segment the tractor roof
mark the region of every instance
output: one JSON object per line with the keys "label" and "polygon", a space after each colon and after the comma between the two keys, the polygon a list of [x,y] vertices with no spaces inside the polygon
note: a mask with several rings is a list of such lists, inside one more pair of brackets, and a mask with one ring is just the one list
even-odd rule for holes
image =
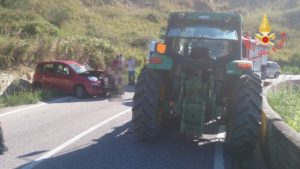
{"label": "tractor roof", "polygon": [[170,18],[173,17],[178,17],[182,19],[184,18],[189,19],[196,20],[200,19],[215,20],[221,20],[232,17],[233,18],[241,18],[241,15],[236,13],[224,13],[206,12],[174,12],[170,14]]}

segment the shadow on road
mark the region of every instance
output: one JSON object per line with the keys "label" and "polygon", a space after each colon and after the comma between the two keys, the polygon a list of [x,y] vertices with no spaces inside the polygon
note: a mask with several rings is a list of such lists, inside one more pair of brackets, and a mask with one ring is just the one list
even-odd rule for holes
{"label": "shadow on road", "polygon": [[[217,139],[216,134],[218,134],[217,130],[212,129],[211,128],[217,128],[218,121],[215,122],[206,127],[211,129],[211,136],[204,135],[205,138],[201,139],[196,139],[187,137],[172,129],[163,129],[160,139],[158,141],[151,143],[144,143],[137,140],[132,131],[132,125],[130,121],[121,126],[113,128],[112,132],[108,133],[98,139],[91,138],[88,144],[82,144],[78,147],[74,146],[63,151],[55,156],[45,160],[34,168],[47,169],[200,169],[214,169],[215,148],[216,144],[223,144],[223,141]],[[245,168],[240,168],[241,161],[238,161],[232,157],[228,151],[224,150],[224,154],[219,154],[224,157],[224,169],[247,169]],[[17,168],[20,169],[29,164],[29,163],[26,164]],[[251,168],[255,169],[259,168]]]}
{"label": "shadow on road", "polygon": [[133,106],[133,100],[131,99],[124,99],[122,102],[123,105],[131,107]]}
{"label": "shadow on road", "polygon": [[[214,143],[210,142],[200,145],[198,144],[199,142],[184,136],[175,131],[169,130],[164,130],[162,135],[159,141],[152,143],[143,143],[138,141],[132,132],[131,124],[129,122],[121,126],[114,128],[112,132],[105,135],[95,140],[91,140],[94,144],[74,149],[54,157],[47,159],[37,166],[36,168],[49,169],[70,169],[74,168],[95,169],[170,169],[168,168],[177,169],[186,169],[184,168],[193,169],[212,169],[214,152]],[[19,167],[20,169],[26,165]]]}
{"label": "shadow on road", "polygon": [[[86,98],[76,98],[75,96],[71,95],[69,95],[65,94],[64,97],[68,97],[68,99],[62,100],[59,98],[57,98],[53,100],[46,101],[44,102],[49,104],[58,103],[64,103],[81,102],[88,102],[103,101],[107,99],[110,101],[124,102],[125,101],[124,105],[130,106],[133,104],[128,102],[130,101],[127,101],[131,99],[122,99],[122,97],[113,98],[105,95],[95,96],[90,96]],[[134,93],[135,89],[135,87],[134,86],[126,85],[124,87],[124,91],[128,93]]]}
{"label": "shadow on road", "polygon": [[42,151],[37,151],[29,153],[19,156],[18,155],[18,159],[19,157],[20,159],[29,157],[33,156],[47,152],[47,150],[40,150]]}
{"label": "shadow on road", "polygon": [[135,92],[135,86],[131,85],[125,85],[124,88],[125,93],[126,92],[133,93]]}

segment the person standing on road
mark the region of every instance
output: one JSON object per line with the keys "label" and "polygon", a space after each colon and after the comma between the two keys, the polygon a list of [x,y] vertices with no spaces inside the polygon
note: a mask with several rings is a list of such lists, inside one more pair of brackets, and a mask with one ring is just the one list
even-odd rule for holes
{"label": "person standing on road", "polygon": [[123,94],[122,78],[123,62],[123,58],[122,54],[118,55],[116,57],[111,64],[111,65],[108,71],[110,79],[109,81],[110,87],[109,87],[111,91],[110,93],[112,97],[114,97],[119,96]]}
{"label": "person standing on road", "polygon": [[0,155],[4,153],[4,152],[8,150],[9,149],[5,146],[4,142],[3,131],[2,132],[1,121],[0,124]]}
{"label": "person standing on road", "polygon": [[127,60],[128,74],[128,81],[129,85],[135,85],[135,72],[136,64],[135,60],[131,55],[128,61]]}
{"label": "person standing on road", "polygon": [[125,63],[125,62],[124,58],[122,54],[119,54],[118,65],[118,71],[116,75],[117,90],[117,94],[120,96],[124,94],[123,87],[123,74]]}

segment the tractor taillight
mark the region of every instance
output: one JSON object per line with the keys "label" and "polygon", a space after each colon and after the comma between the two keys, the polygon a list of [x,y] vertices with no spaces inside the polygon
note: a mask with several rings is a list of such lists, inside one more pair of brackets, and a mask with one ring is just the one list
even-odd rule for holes
{"label": "tractor taillight", "polygon": [[158,57],[151,57],[150,59],[150,63],[153,64],[162,64],[162,59]]}
{"label": "tractor taillight", "polygon": [[156,52],[160,54],[165,54],[166,50],[166,44],[162,43],[157,43],[156,46]]}
{"label": "tractor taillight", "polygon": [[243,70],[252,70],[253,65],[252,62],[238,62],[236,65],[238,69]]}

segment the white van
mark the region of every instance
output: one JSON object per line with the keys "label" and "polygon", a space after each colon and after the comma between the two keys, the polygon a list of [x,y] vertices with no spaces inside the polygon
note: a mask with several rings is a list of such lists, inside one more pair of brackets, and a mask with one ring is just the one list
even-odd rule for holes
{"label": "white van", "polygon": [[276,78],[279,77],[280,73],[280,69],[281,69],[279,64],[277,62],[269,61],[267,62],[266,75],[268,78],[272,77]]}

